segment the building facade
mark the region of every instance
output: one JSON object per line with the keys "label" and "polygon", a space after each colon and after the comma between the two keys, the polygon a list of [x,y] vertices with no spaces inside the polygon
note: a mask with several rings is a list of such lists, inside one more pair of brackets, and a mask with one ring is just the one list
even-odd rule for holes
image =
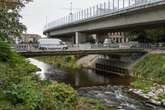
{"label": "building facade", "polygon": [[126,43],[130,40],[127,39],[129,38],[125,36],[124,32],[112,32],[114,33],[109,33],[108,36],[108,38],[112,39],[114,42],[119,43]]}
{"label": "building facade", "polygon": [[16,44],[25,43],[37,43],[38,39],[42,38],[41,37],[40,35],[36,34],[22,34],[21,37],[16,37],[15,42]]}

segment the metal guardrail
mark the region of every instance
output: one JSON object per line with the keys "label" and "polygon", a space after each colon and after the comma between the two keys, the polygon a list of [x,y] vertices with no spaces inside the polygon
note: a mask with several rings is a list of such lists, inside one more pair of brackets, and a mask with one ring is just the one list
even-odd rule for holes
{"label": "metal guardrail", "polygon": [[49,29],[51,29],[55,27],[59,27],[61,26],[70,24],[75,23],[86,20],[92,18],[98,17],[103,15],[116,13],[122,11],[122,10],[126,10],[126,11],[131,8],[135,8],[140,6],[144,6],[152,4],[163,1],[165,0],[110,0],[107,2],[105,2],[92,7],[90,7],[88,8],[75,13],[70,13],[72,14],[63,17],[47,24],[44,28],[45,31]]}
{"label": "metal guardrail", "polygon": [[137,49],[164,49],[165,51],[165,43],[117,43],[115,44],[103,44],[91,45],[91,48],[121,48],[119,49],[123,48],[130,49],[128,48]]}
{"label": "metal guardrail", "polygon": [[[86,50],[101,49],[111,49],[109,48],[114,49],[158,49],[165,50],[165,43],[117,43],[113,44],[91,44],[85,45],[87,44],[76,46],[77,45],[68,48],[68,50]],[[41,50],[38,48],[38,44],[17,44],[19,45],[15,45],[16,52],[17,51],[59,51],[59,50],[63,51],[63,49],[47,49]]]}
{"label": "metal guardrail", "polygon": [[34,43],[36,44],[18,44],[14,45],[14,47],[16,51],[29,51],[38,50],[38,44]]}

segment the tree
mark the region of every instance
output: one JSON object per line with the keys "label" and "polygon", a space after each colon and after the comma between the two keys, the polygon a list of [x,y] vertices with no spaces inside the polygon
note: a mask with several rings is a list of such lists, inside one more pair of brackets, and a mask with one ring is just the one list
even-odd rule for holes
{"label": "tree", "polygon": [[152,40],[154,42],[165,42],[165,28],[156,28],[158,29],[154,29],[146,30],[146,31],[148,38]]}
{"label": "tree", "polygon": [[19,13],[20,9],[25,6],[25,4],[29,2],[31,0],[14,0],[17,2],[11,2],[11,0],[2,0],[0,3],[1,4],[0,7],[0,38],[1,40],[5,40],[8,39],[8,40],[16,36],[20,36],[21,33],[26,30],[26,28],[21,22],[20,24],[20,19],[21,17]]}
{"label": "tree", "polygon": [[87,37],[87,42],[94,44],[96,42],[94,38],[92,37],[94,36],[91,36]]}
{"label": "tree", "polygon": [[129,32],[125,35],[129,36],[129,40],[133,41],[146,42],[165,42],[165,28],[157,28],[153,29],[147,29],[140,31],[135,31]]}

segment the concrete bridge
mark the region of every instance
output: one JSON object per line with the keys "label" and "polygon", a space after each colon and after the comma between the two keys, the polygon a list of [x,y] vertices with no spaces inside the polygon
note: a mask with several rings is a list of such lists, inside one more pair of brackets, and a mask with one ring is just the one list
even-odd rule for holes
{"label": "concrete bridge", "polygon": [[[44,56],[55,56],[72,55],[76,55],[81,57],[84,56],[92,55],[92,54],[98,57],[93,58],[95,59],[89,57],[89,60],[86,60],[84,59],[85,62],[90,61],[88,62],[94,61],[95,64],[91,67],[89,67],[93,69],[97,72],[101,71],[102,72],[107,72],[112,74],[123,75],[128,75],[129,69],[127,66],[140,55],[147,53],[146,49],[138,48],[112,48],[107,47],[109,48],[95,48],[85,49],[75,48],[77,49],[70,48],[66,50],[35,50],[31,48],[31,50],[28,49],[23,51],[24,50],[17,50],[18,53],[26,57]],[[114,58],[114,60],[111,59]],[[115,63],[114,61],[115,59]]]}
{"label": "concrete bridge", "polygon": [[81,11],[64,17],[55,21],[52,22],[45,26],[44,33],[46,35],[49,37],[53,37],[60,38],[65,41],[70,40],[68,41],[72,41],[77,45],[85,41],[86,37],[92,35],[90,34],[95,34],[95,35],[98,40],[105,39],[109,31],[110,32],[115,32],[142,29],[146,28],[159,27],[164,25],[165,23],[165,1],[163,0],[133,0],[135,1],[129,0],[109,0],[108,3],[104,3]]}
{"label": "concrete bridge", "polygon": [[136,45],[129,46],[129,44],[112,44],[107,47],[106,45],[106,47],[103,45],[91,45],[90,48],[73,48],[73,47],[66,50],[60,49],[55,49],[49,50],[51,49],[43,50],[39,50],[36,45],[23,44],[17,45],[16,51],[20,54],[26,57],[45,56],[56,56],[71,55],[84,56],[88,57],[88,55],[95,54],[93,55],[97,57],[90,57],[85,60],[84,58],[83,61],[87,62],[87,61],[96,63],[90,68],[95,69],[97,73],[98,72],[100,71],[102,74],[102,72],[120,75],[128,75],[131,69],[131,65],[133,65],[139,59],[148,52],[149,52],[156,49],[161,50],[165,50],[164,44],[140,44]]}

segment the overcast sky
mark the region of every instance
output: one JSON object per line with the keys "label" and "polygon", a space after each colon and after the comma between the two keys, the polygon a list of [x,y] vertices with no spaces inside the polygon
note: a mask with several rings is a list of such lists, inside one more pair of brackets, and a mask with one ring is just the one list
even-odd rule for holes
{"label": "overcast sky", "polygon": [[73,4],[73,8],[76,8],[72,11],[74,12],[78,11],[80,9],[86,8],[90,6],[96,5],[98,3],[102,3],[108,0],[35,0],[31,3],[27,4],[25,8],[22,10],[21,14],[23,17],[24,18],[20,20],[27,26],[27,33],[31,33],[38,34],[43,36],[42,34],[44,25],[46,24],[46,19],[47,17],[47,22],[50,22],[54,20],[64,16],[65,15],[69,14],[70,2],[74,3]]}

